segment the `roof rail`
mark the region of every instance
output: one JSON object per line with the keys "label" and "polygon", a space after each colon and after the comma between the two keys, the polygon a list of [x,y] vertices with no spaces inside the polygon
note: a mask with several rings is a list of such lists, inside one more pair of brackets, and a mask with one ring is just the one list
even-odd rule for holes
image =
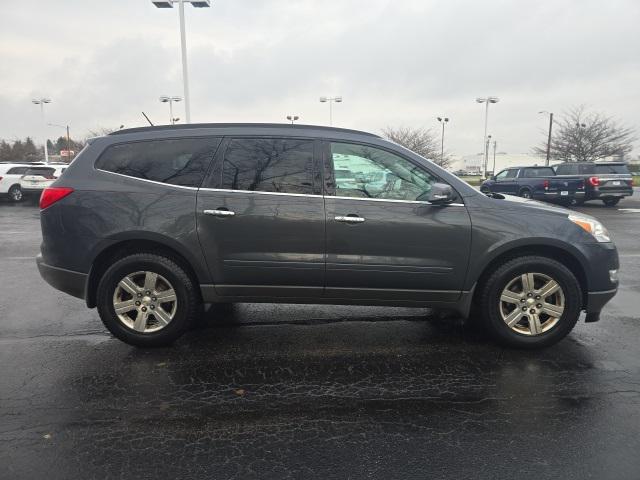
{"label": "roof rail", "polygon": [[191,129],[208,128],[232,128],[236,127],[273,128],[289,128],[303,130],[322,130],[349,133],[353,133],[380,138],[379,135],[367,132],[357,130],[342,128],[323,126],[298,124],[276,123],[194,123],[192,124],[168,125],[151,126],[122,129],[109,133],[110,136],[115,135],[139,132],[144,132]]}

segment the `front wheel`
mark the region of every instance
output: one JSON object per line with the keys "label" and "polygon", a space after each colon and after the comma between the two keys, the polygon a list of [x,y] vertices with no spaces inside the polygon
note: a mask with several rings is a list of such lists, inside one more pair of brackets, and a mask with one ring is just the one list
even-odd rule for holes
{"label": "front wheel", "polygon": [[8,196],[10,201],[15,203],[19,202],[23,200],[23,193],[21,189],[20,185],[14,185],[9,189],[8,194]]}
{"label": "front wheel", "polygon": [[610,207],[616,206],[619,203],[620,199],[621,198],[605,198],[602,200],[605,206]]}
{"label": "front wheel", "polygon": [[146,347],[152,347],[170,344],[184,333],[201,312],[201,300],[196,286],[186,271],[171,258],[156,254],[146,253],[138,253],[122,258],[108,268],[98,284],[97,297],[97,307],[103,323],[114,336],[131,345]]}
{"label": "front wheel", "polygon": [[496,269],[483,284],[480,291],[481,307],[484,323],[489,332],[501,343],[509,346],[523,348],[537,348],[549,346],[564,338],[576,324],[582,307],[581,290],[579,283],[571,271],[558,261],[546,257],[536,256],[526,256],[511,260]]}

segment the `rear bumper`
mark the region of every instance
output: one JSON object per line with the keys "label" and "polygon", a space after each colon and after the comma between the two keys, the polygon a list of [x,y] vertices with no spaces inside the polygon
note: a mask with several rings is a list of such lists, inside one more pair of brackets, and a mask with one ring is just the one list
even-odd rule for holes
{"label": "rear bumper", "polygon": [[59,267],[54,267],[44,263],[42,256],[39,254],[36,258],[36,262],[41,276],[47,283],[56,289],[78,298],[85,299],[86,284],[88,276],[87,274],[64,269]]}
{"label": "rear bumper", "polygon": [[608,198],[612,197],[619,198],[633,195],[633,187],[618,189],[612,190],[608,189],[606,190],[602,190],[598,188],[595,188],[588,193],[587,198],[590,199],[595,199]]}
{"label": "rear bumper", "polygon": [[561,191],[553,191],[551,192],[547,191],[536,193],[532,195],[534,199],[541,200],[551,200],[577,199],[582,199],[585,195],[585,191],[568,191],[568,194],[564,195],[561,194]]}

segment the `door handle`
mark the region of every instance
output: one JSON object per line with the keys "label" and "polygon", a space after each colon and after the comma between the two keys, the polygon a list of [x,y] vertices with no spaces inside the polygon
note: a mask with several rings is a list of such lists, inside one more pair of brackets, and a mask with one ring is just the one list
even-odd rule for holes
{"label": "door handle", "polygon": [[229,210],[215,209],[213,210],[203,210],[204,215],[211,215],[221,217],[235,216],[235,212]]}
{"label": "door handle", "polygon": [[349,215],[347,216],[337,216],[336,215],[335,220],[339,222],[352,223],[361,223],[365,222],[365,218],[354,215]]}

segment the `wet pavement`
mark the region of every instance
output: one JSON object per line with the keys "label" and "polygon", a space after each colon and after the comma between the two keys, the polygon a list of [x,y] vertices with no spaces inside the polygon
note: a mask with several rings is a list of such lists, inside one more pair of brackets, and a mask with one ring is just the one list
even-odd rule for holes
{"label": "wet pavement", "polygon": [[553,348],[532,352],[503,349],[455,319],[438,319],[421,309],[248,304],[211,308],[197,327],[171,348],[140,350],[109,337],[94,310],[87,310],[83,302],[57,292],[41,281],[34,263],[40,240],[37,206],[0,204],[0,479],[177,478],[317,478],[328,479],[361,478],[403,479],[463,478],[640,478],[640,271],[640,199],[637,194],[613,209],[588,204],[578,210],[597,216],[611,231],[621,253],[621,290],[596,324],[579,323],[572,334]]}

